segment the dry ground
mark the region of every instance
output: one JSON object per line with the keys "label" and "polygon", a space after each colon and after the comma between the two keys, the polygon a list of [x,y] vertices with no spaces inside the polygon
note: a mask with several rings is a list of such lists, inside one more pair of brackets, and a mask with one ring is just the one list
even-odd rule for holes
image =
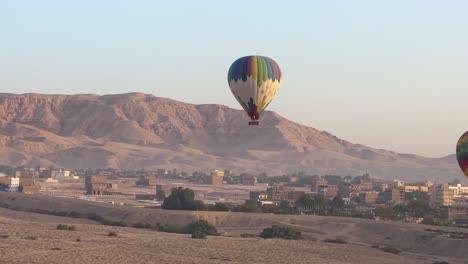
{"label": "dry ground", "polygon": [[[345,244],[343,245],[312,241],[265,240],[260,238],[220,237],[209,237],[205,240],[195,240],[186,235],[164,233],[141,229],[105,226],[93,224],[86,220],[74,219],[13,211],[6,209],[0,209],[0,255],[1,263],[155,263],[334,263],[433,263],[432,258],[413,256],[402,256],[381,252],[380,250],[362,246]],[[76,227],[75,231],[55,230],[58,223],[67,224],[72,224]],[[106,236],[110,230],[118,233],[117,237]]]}

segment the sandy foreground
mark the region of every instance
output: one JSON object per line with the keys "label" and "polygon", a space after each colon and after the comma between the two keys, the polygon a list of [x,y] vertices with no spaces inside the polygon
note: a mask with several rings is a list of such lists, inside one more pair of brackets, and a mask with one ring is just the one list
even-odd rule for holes
{"label": "sandy foreground", "polygon": [[[439,259],[430,256],[405,254],[399,255],[387,253],[366,246],[345,244],[333,244],[315,241],[266,240],[258,238],[247,238],[222,236],[218,237],[209,237],[205,240],[196,240],[187,235],[165,233],[133,228],[114,227],[99,225],[89,220],[69,218],[14,211],[0,208],[0,263],[164,263],[362,263],[433,263]],[[76,231],[64,231],[56,229],[57,224],[75,225]],[[118,233],[117,237],[106,236],[110,230]],[[448,263],[464,263],[461,261]]]}

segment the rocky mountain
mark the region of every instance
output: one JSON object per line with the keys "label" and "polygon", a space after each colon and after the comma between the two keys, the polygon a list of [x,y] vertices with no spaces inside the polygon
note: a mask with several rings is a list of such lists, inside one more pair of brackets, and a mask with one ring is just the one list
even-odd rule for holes
{"label": "rocky mountain", "polygon": [[78,168],[114,167],[119,168],[176,168],[187,171],[202,170],[207,171],[215,168],[230,169],[236,172],[265,172],[272,175],[302,171],[313,174],[359,175],[366,172],[381,178],[400,178],[408,180],[449,180],[462,177],[453,156],[436,159],[372,148],[348,142],[326,132],[292,122],[273,112],[264,112],[259,126],[248,126],[245,112],[218,105],[195,105],[138,93],[99,96],[90,94],[80,95],[0,94],[0,163],[18,166],[52,165],[61,167]]}

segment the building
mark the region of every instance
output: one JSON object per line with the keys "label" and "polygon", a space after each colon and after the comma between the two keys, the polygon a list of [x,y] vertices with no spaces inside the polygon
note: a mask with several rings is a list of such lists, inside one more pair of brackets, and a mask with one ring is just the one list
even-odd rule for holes
{"label": "building", "polygon": [[365,191],[363,192],[372,191],[373,189],[373,183],[371,182],[361,182],[359,185],[359,190],[360,192]]}
{"label": "building", "polygon": [[332,199],[337,196],[338,192],[338,187],[335,185],[321,185],[320,187],[319,185],[318,195],[329,199]]}
{"label": "building", "polygon": [[371,204],[376,203],[378,199],[378,195],[379,193],[375,191],[369,191],[365,192],[360,192],[359,195],[359,199],[360,203],[365,204]]}
{"label": "building", "polygon": [[19,189],[20,192],[32,194],[40,192],[40,186],[36,185],[32,185],[28,186],[20,186]]}
{"label": "building", "polygon": [[450,187],[446,184],[442,185],[440,185],[433,188],[432,187],[429,193],[430,195],[430,205],[434,207],[445,206],[449,206],[453,204],[454,202],[455,194],[455,190],[448,188]]}
{"label": "building", "polygon": [[427,186],[429,188],[433,187],[434,185],[435,184],[431,181],[427,181],[425,182],[425,186]]}
{"label": "building", "polygon": [[86,194],[91,195],[100,195],[107,194],[108,192],[107,176],[86,176],[85,179]]}
{"label": "building", "polygon": [[317,178],[313,180],[311,184],[311,192],[316,193],[318,193],[320,187],[323,187],[328,185],[328,183],[327,181],[320,178]]}
{"label": "building", "polygon": [[157,169],[156,174],[158,177],[165,177],[167,173],[165,169]]}
{"label": "building", "polygon": [[204,177],[205,181],[205,184],[214,185],[222,185],[224,181],[224,171],[216,170],[215,170],[211,172],[211,174]]}
{"label": "building", "polygon": [[360,184],[350,184],[348,188],[349,188],[349,196],[351,199],[357,197],[361,191],[360,186]]}
{"label": "building", "polygon": [[441,207],[439,211],[440,216],[441,218],[451,220],[468,219],[468,208],[458,207]]}
{"label": "building", "polygon": [[11,192],[18,192],[19,190],[20,178],[16,177],[10,177],[10,183],[9,181],[8,191]]}
{"label": "building", "polygon": [[32,186],[36,185],[36,179],[34,178],[20,177],[19,180],[19,185],[22,186]]}
{"label": "building", "polygon": [[402,203],[405,201],[405,192],[403,189],[395,188],[389,188],[383,192],[383,197],[386,203],[393,203],[397,204]]}
{"label": "building", "polygon": [[452,207],[464,208],[468,208],[468,196],[463,196],[465,197],[456,197],[454,198]]}
{"label": "building", "polygon": [[289,194],[291,192],[295,189],[287,186],[277,185],[278,186],[274,186],[267,188],[267,194],[268,200],[275,201],[284,201],[288,200]]}
{"label": "building", "polygon": [[403,181],[398,180],[394,180],[394,186],[397,188],[403,188],[405,186],[405,182]]}
{"label": "building", "polygon": [[451,190],[454,190],[454,196],[457,197],[468,196],[468,186],[463,186],[460,184],[455,185],[457,186],[451,186],[447,187]]}
{"label": "building", "polygon": [[405,192],[413,192],[417,191],[422,192],[428,192],[428,186],[411,185],[405,185],[404,188]]}
{"label": "building", "polygon": [[250,175],[244,174],[240,176],[240,183],[243,185],[249,185],[254,186],[257,182],[257,177],[253,175]]}
{"label": "building", "polygon": [[268,195],[266,191],[259,191],[261,192],[254,191],[250,191],[249,196],[249,201],[253,203],[257,203],[268,200]]}

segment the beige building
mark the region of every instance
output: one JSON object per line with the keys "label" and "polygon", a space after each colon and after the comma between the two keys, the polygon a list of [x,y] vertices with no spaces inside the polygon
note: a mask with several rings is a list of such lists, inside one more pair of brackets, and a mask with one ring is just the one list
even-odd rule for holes
{"label": "beige building", "polygon": [[435,207],[442,206],[449,206],[453,205],[455,196],[455,190],[448,188],[450,187],[446,184],[442,185],[440,185],[433,188],[432,187],[429,193],[430,195],[430,202],[431,206]]}
{"label": "beige building", "polygon": [[312,181],[311,186],[311,192],[316,193],[319,191],[320,187],[327,186],[328,184],[329,183],[325,180],[319,178]]}
{"label": "beige building", "polygon": [[405,193],[406,192],[413,192],[417,191],[424,192],[428,192],[429,189],[428,186],[408,185],[404,186]]}
{"label": "beige building", "polygon": [[86,176],[85,180],[86,194],[91,195],[100,195],[107,194],[108,192],[108,186],[107,177],[105,176]]}
{"label": "beige building", "polygon": [[403,188],[405,186],[405,182],[403,181],[398,180],[394,180],[394,186],[398,188]]}
{"label": "beige building", "polygon": [[463,186],[460,184],[455,185],[457,186],[451,186],[447,187],[451,190],[454,190],[454,195],[455,197],[459,197],[468,196],[468,186]]}
{"label": "beige building", "polygon": [[384,191],[383,195],[386,202],[389,202],[397,204],[402,203],[405,201],[405,192],[403,189],[395,188],[391,188]]}
{"label": "beige building", "polygon": [[205,184],[214,185],[222,185],[224,181],[224,171],[217,170],[213,170],[210,175],[205,176],[204,180]]}
{"label": "beige building", "polygon": [[378,198],[378,192],[374,191],[366,191],[368,192],[363,192],[359,193],[359,197],[360,203],[367,204],[369,204],[376,203]]}

